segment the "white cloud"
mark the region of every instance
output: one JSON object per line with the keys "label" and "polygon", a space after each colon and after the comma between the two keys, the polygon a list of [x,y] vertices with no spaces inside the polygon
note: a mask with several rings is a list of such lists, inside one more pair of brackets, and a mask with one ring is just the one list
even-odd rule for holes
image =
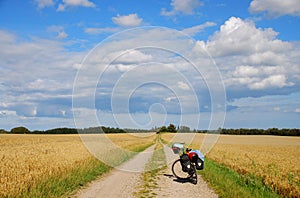
{"label": "white cloud", "polygon": [[265,90],[269,88],[280,88],[285,87],[292,86],[296,83],[290,82],[288,82],[287,76],[286,78],[287,73],[283,67],[275,66],[238,66],[232,73],[231,78],[227,79],[226,81],[229,86],[236,85],[240,86],[245,85],[250,89],[253,90]]}
{"label": "white cloud", "polygon": [[194,14],[194,10],[202,6],[204,4],[198,0],[172,0],[171,5],[172,6],[172,10],[170,11],[165,11],[167,10],[163,8],[161,12],[161,15],[166,16],[172,16],[177,14],[180,13],[187,15],[189,15]]}
{"label": "white cloud", "polygon": [[[101,86],[97,91],[96,101],[111,95],[114,83],[127,77],[127,81],[120,82],[121,91],[116,94],[127,94],[135,81],[146,82],[161,82],[169,88],[152,86],[135,93],[139,93],[138,101],[132,105],[135,111],[144,110],[148,106],[136,107],[138,105],[145,105],[162,100],[161,104],[166,104],[166,111],[179,109],[177,100],[173,100],[175,94],[169,90],[175,90],[181,98],[181,102],[184,106],[185,113],[195,113],[195,103],[190,103],[192,92],[187,91],[188,85],[196,85],[196,89],[201,105],[210,106],[209,102],[203,101],[209,97],[202,86],[199,78],[203,77],[184,60],[178,54],[194,53],[193,48],[187,45],[187,40],[182,39],[182,34],[178,37],[172,35],[170,30],[166,29],[154,30],[136,29],[134,38],[131,34],[120,35],[117,39],[103,43],[103,48],[90,54],[89,60],[82,65],[78,63],[85,54],[66,52],[63,42],[33,38],[32,40],[20,42],[16,36],[0,30],[0,80],[5,83],[0,85],[0,94],[5,92],[5,100],[1,101],[0,110],[9,111],[16,111],[17,115],[44,116],[50,115],[54,116],[67,116],[71,110],[66,107],[72,107],[69,103],[76,70],[73,68],[84,68],[85,64],[91,64],[90,70],[83,71],[86,76],[79,80],[82,86],[82,91],[80,97],[85,97],[86,93],[94,93],[95,89],[92,79],[89,75],[98,75],[108,62],[117,56],[121,55],[112,65],[112,69],[108,69],[101,79]],[[298,83],[293,76],[299,74],[299,52],[291,43],[279,41],[276,37],[277,33],[270,29],[264,29],[256,28],[253,22],[236,19],[236,23],[230,22],[224,24],[219,32],[212,36],[208,42],[198,41],[197,46],[205,48],[207,46],[210,51],[219,53],[214,57],[221,71],[229,92],[235,89],[235,84],[240,92],[234,96],[238,97],[244,95],[251,96],[253,90],[268,94],[269,89],[281,90]],[[198,49],[195,64],[203,65],[202,72],[210,69]],[[145,46],[159,46],[162,48],[136,48],[141,43]],[[231,53],[227,53],[224,49],[236,48],[241,49]],[[119,46],[128,46],[128,51],[117,50]],[[106,107],[108,99],[96,107]],[[176,49],[176,54],[165,49]],[[290,110],[292,113],[299,105]],[[119,100],[125,101],[121,95]],[[265,64],[273,60],[270,65]],[[20,106],[27,106],[22,110]],[[140,67],[134,67],[140,63]],[[276,104],[272,108],[280,106]],[[29,102],[24,105],[23,101]],[[240,38],[239,33],[243,33]],[[225,43],[221,43],[223,38]],[[252,39],[252,43],[247,41]],[[102,111],[110,111],[106,109]]]}
{"label": "white cloud", "polygon": [[254,67],[248,66],[239,66],[241,67],[237,67],[234,72],[233,75],[237,77],[250,77],[255,76],[259,74],[259,69]]}
{"label": "white cloud", "polygon": [[203,24],[198,25],[188,28],[184,29],[181,31],[191,36],[193,36],[200,32],[202,32],[205,28],[212,27],[216,25],[216,23],[212,22],[206,22]]}
{"label": "white cloud", "polygon": [[59,4],[57,10],[58,11],[65,11],[65,8],[66,6],[62,4]]}
{"label": "white cloud", "polygon": [[57,34],[56,37],[56,38],[60,39],[64,39],[68,37],[68,34],[64,31],[64,27],[63,26],[51,25],[53,26],[49,26],[47,29],[48,32],[55,32]]}
{"label": "white cloud", "polygon": [[[258,97],[247,97],[231,100],[233,101],[228,102],[228,104],[237,107],[236,111],[241,112],[240,116],[242,116],[242,114],[249,115],[255,112],[256,113],[260,114],[261,113],[274,113],[274,111],[279,112],[288,112],[293,113],[291,112],[296,112],[297,109],[299,109],[300,99],[299,101],[300,92],[296,92],[291,94],[285,95],[269,95]],[[260,120],[264,118],[260,116]],[[276,121],[279,122],[279,120]]]}
{"label": "white cloud", "polygon": [[138,15],[137,14],[133,14],[125,15],[122,16],[118,14],[116,17],[112,17],[112,21],[116,24],[120,26],[127,27],[134,27],[138,26],[142,23],[142,19],[138,17]]}
{"label": "white cloud", "polygon": [[285,62],[284,54],[282,53],[277,53],[272,51],[272,49],[269,50],[271,51],[266,51],[258,53],[254,53],[249,56],[247,61],[251,64],[256,65],[275,65],[281,63],[281,64]]}
{"label": "white cloud", "polygon": [[250,5],[249,9],[251,13],[267,13],[267,15],[273,17],[277,17],[281,16],[286,15],[300,16],[300,1],[298,0],[283,0],[285,1],[279,0],[253,0]]}
{"label": "white cloud", "polygon": [[291,45],[287,42],[276,39],[278,33],[273,30],[269,28],[264,29],[256,28],[254,23],[251,21],[244,20],[234,17],[232,17],[226,21],[225,24],[220,27],[220,31],[216,32],[208,41],[207,46],[209,50],[213,56],[221,56],[241,54],[250,55],[255,53],[259,53],[268,51],[272,50],[274,52],[282,52],[290,49]]}
{"label": "white cloud", "polygon": [[295,84],[293,83],[288,83],[286,82],[287,80],[285,76],[283,75],[272,75],[265,78],[261,81],[252,83],[253,84],[249,84],[249,88],[252,89],[258,90],[261,89],[273,88],[276,87],[281,88],[285,86],[290,86]]}
{"label": "white cloud", "polygon": [[300,108],[296,108],[295,111],[296,113],[300,113]]}
{"label": "white cloud", "polygon": [[109,55],[109,56],[111,60],[117,56],[117,59],[113,61],[116,63],[127,64],[133,64],[145,62],[151,61],[153,58],[151,54],[146,54],[138,50],[125,50],[127,51],[117,52]]}
{"label": "white cloud", "polygon": [[85,33],[90,34],[98,34],[109,33],[113,33],[117,32],[121,30],[120,28],[87,28],[83,31],[85,31]]}
{"label": "white cloud", "polygon": [[68,37],[68,35],[69,34],[65,33],[65,31],[62,31],[58,32],[57,38],[59,39],[63,39]]}
{"label": "white cloud", "polygon": [[277,39],[278,33],[270,28],[257,28],[253,21],[239,19],[241,18],[231,17],[221,26],[219,31],[215,32],[206,43],[202,42],[198,42],[199,45],[205,46],[214,58],[222,73],[225,84],[230,91],[237,89],[246,88],[245,91],[249,90],[264,91],[271,89],[278,89],[278,91],[283,91],[287,88],[295,89],[295,85],[299,84],[299,78],[296,74],[300,73],[300,62],[295,58],[300,51],[297,43],[287,42]]}
{"label": "white cloud", "polygon": [[36,3],[38,7],[38,9],[42,9],[46,7],[53,6],[54,5],[54,1],[52,0],[35,0]]}
{"label": "white cloud", "polygon": [[180,81],[177,83],[179,88],[183,90],[190,90],[190,89],[189,85],[181,81]]}
{"label": "white cloud", "polygon": [[97,6],[92,2],[88,0],[63,0],[63,3],[58,5],[57,11],[65,11],[66,8],[71,7],[89,7],[93,8]]}
{"label": "white cloud", "polygon": [[273,110],[276,111],[280,111],[282,109],[279,107],[273,107]]}
{"label": "white cloud", "polygon": [[52,113],[60,109],[70,113],[71,96],[73,81],[76,71],[73,67],[76,63],[80,62],[83,56],[79,53],[65,52],[63,43],[57,41],[34,38],[32,40],[22,41],[14,35],[0,30],[0,38],[7,38],[6,41],[0,39],[0,59],[1,71],[0,76],[1,80],[0,91],[0,97],[4,99],[1,102],[6,105],[0,105],[0,110],[9,111],[15,111],[18,116],[57,116]]}

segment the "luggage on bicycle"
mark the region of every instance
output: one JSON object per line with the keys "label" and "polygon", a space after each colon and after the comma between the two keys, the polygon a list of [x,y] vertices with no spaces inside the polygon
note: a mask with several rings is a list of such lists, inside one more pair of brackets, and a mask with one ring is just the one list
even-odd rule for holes
{"label": "luggage on bicycle", "polygon": [[[189,155],[189,159],[194,163],[195,163],[196,169],[199,170],[203,170],[204,166],[204,156],[201,156],[201,155],[200,151],[196,150],[191,150],[193,151],[190,151],[188,155]],[[200,157],[200,155],[203,159],[203,161]]]}
{"label": "luggage on bicycle", "polygon": [[183,151],[184,147],[183,144],[179,143],[175,143],[172,145],[172,149],[174,153],[174,154],[178,154],[181,152],[179,151]]}
{"label": "luggage on bicycle", "polygon": [[185,172],[190,172],[192,169],[192,165],[188,155],[186,154],[184,154],[180,156],[180,162],[182,167],[182,171]]}

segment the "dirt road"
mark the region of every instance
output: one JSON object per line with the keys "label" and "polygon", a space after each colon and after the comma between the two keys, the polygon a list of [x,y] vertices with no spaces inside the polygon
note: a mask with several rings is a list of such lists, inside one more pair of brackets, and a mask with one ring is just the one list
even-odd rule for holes
{"label": "dirt road", "polygon": [[209,188],[206,182],[202,179],[200,175],[198,175],[198,183],[195,185],[189,182],[178,181],[172,174],[171,168],[172,164],[178,157],[178,156],[173,154],[172,150],[166,146],[164,146],[164,149],[167,160],[167,164],[168,164],[167,168],[159,172],[158,178],[158,187],[155,191],[155,194],[157,194],[157,197],[171,197],[173,198],[192,197],[215,198],[219,196],[214,192],[214,191]]}
{"label": "dirt road", "polygon": [[[108,174],[104,176],[98,180],[93,182],[85,188],[80,190],[74,197],[88,198],[117,197],[115,198],[132,197],[143,197],[143,194],[137,194],[138,190],[143,184],[142,175],[142,171],[146,163],[150,160],[154,145],[143,152],[139,154],[129,161],[120,167],[118,167],[122,170],[115,169]],[[157,188],[151,189],[153,197],[218,197],[207,185],[199,175],[198,179],[198,184],[196,185],[192,184],[188,182],[181,182],[177,181],[172,175],[171,167],[172,163],[177,156],[172,153],[171,149],[165,146],[164,149],[168,165],[168,167],[158,172],[155,178],[157,184]],[[129,171],[123,171],[125,170],[131,170]]]}

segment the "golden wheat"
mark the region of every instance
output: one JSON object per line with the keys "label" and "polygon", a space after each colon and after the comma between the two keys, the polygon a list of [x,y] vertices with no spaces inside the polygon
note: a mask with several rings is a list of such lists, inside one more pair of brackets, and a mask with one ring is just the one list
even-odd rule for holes
{"label": "golden wheat", "polygon": [[[221,164],[223,164],[237,171],[242,174],[248,173],[261,177],[266,185],[270,186],[280,194],[289,197],[300,197],[300,186],[299,188],[300,180],[300,137],[267,136],[249,136],[227,135],[220,135],[218,141],[211,151],[205,156]],[[175,136],[174,134],[165,134],[162,136],[165,141],[179,141],[190,138],[187,136],[194,137],[193,141],[190,146],[191,148],[200,149],[206,135],[204,134],[179,134]]]}
{"label": "golden wheat", "polygon": [[[0,197],[11,196],[16,195],[22,191],[32,187],[38,182],[49,177],[67,172],[89,160],[94,157],[88,152],[79,135],[25,135],[1,134],[0,137],[0,190]],[[118,146],[123,149],[134,150],[143,146],[151,144],[154,140],[156,136],[151,136],[143,138],[128,134],[113,134],[103,135],[86,135],[93,139],[108,139]],[[113,155],[109,155],[120,161],[118,158],[122,158],[121,154],[114,153],[103,145],[101,147],[101,151],[103,155],[108,155],[108,153],[113,153]]]}

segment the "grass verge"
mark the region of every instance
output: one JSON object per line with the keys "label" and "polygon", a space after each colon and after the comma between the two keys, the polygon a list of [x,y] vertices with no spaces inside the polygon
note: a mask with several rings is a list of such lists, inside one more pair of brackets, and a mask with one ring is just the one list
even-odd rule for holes
{"label": "grass verge", "polygon": [[[113,168],[103,163],[97,159],[93,157],[90,158],[80,162],[70,170],[66,172],[60,174],[56,174],[50,177],[45,178],[41,178],[39,182],[34,186],[28,186],[28,188],[22,191],[20,194],[12,196],[13,197],[31,198],[40,197],[68,197],[75,193],[76,189],[77,189],[96,179],[104,173],[106,173]],[[130,154],[121,156],[122,159],[118,161],[120,164],[128,160],[134,156],[133,152]],[[150,144],[134,149],[135,153],[141,152],[153,144]],[[9,198],[11,197],[7,196]]]}
{"label": "grass verge", "polygon": [[231,197],[229,198],[236,197],[259,197],[270,198],[281,197],[277,193],[273,192],[270,187],[265,186],[261,178],[251,175],[246,175],[248,174],[243,175],[236,172],[230,169],[223,165],[218,164],[211,160],[206,158],[205,161],[205,166],[204,170],[198,172],[202,175],[204,181],[205,179],[220,197]]}

